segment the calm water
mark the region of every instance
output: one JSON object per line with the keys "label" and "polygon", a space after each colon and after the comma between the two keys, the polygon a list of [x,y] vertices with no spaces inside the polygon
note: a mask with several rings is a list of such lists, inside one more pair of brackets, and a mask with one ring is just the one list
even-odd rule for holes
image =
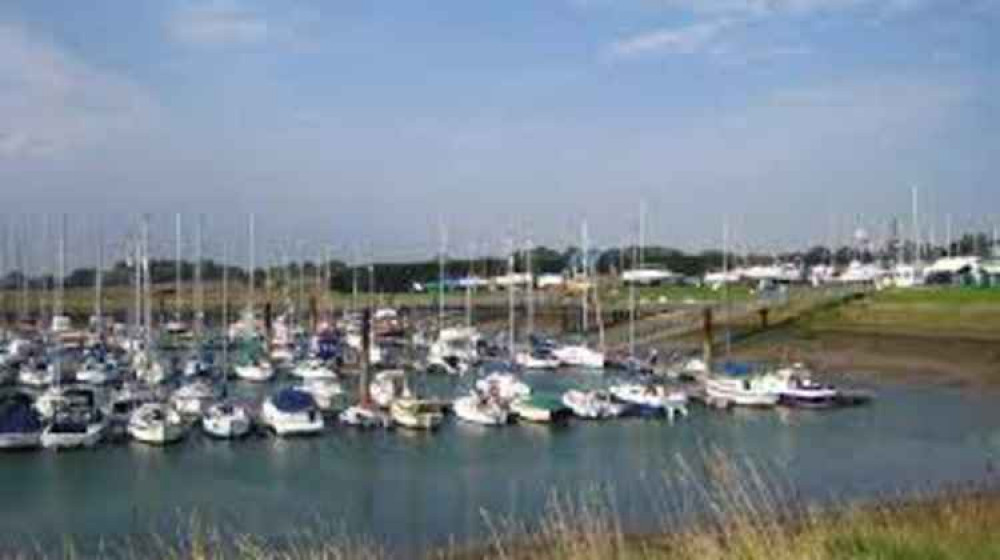
{"label": "calm water", "polygon": [[[832,411],[710,411],[693,406],[691,417],[672,425],[664,421],[635,419],[598,423],[575,422],[564,428],[524,425],[493,429],[457,424],[452,417],[438,433],[359,432],[337,426],[320,438],[283,441],[263,438],[221,443],[195,436],[178,446],[160,449],[133,444],[110,445],[84,452],[0,455],[0,536],[58,542],[57,536],[70,534],[85,542],[168,529],[193,510],[231,529],[280,538],[306,527],[336,526],[379,539],[400,552],[445,542],[451,535],[462,542],[486,534],[482,511],[529,520],[538,516],[554,489],[577,493],[581,487],[602,483],[611,484],[621,516],[631,530],[649,526],[664,498],[659,480],[665,472],[678,471],[677,456],[697,464],[705,449],[716,447],[779,471],[799,492],[813,499],[864,497],[915,487],[921,488],[987,478],[990,461],[1000,458],[1000,412],[995,395],[954,388],[883,384],[874,386],[879,398],[870,406]],[[540,374],[527,378],[538,389],[602,383],[596,374]],[[431,379],[426,389],[443,396],[456,390],[448,380]]]}

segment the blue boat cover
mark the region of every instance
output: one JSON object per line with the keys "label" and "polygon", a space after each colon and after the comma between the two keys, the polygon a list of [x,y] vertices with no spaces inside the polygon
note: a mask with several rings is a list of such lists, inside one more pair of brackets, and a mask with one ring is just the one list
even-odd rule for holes
{"label": "blue boat cover", "polygon": [[723,370],[727,375],[736,376],[746,376],[750,374],[752,370],[750,363],[740,362],[728,362],[724,364]]}
{"label": "blue boat cover", "polygon": [[285,389],[278,392],[272,400],[274,406],[283,412],[292,413],[307,411],[315,407],[315,402],[310,394],[294,389]]}
{"label": "blue boat cover", "polygon": [[41,430],[42,424],[38,415],[32,406],[30,398],[22,394],[16,394],[3,397],[0,401],[0,433],[27,433]]}

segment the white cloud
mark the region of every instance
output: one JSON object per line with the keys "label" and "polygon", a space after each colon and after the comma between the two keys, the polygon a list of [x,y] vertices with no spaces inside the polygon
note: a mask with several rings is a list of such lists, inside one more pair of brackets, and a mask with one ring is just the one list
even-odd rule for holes
{"label": "white cloud", "polygon": [[612,56],[625,58],[657,53],[668,54],[690,54],[705,51],[711,46],[723,30],[729,25],[727,20],[710,21],[677,28],[656,30],[651,32],[646,32],[616,41],[609,48],[609,52]]}
{"label": "white cloud", "polygon": [[177,11],[168,23],[168,30],[172,38],[178,42],[191,45],[205,46],[249,45],[266,41],[273,32],[271,25],[261,14],[231,1],[221,0],[202,4],[193,4]]}
{"label": "white cloud", "polygon": [[92,145],[110,137],[139,129],[147,125],[157,112],[156,105],[140,87],[122,77],[93,67],[52,43],[33,36],[21,26],[0,23],[0,158],[34,157],[56,155],[71,149]]}

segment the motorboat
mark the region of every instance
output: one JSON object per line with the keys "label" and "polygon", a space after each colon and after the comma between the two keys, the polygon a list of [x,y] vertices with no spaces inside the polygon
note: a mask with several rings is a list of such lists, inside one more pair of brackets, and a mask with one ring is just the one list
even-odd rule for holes
{"label": "motorboat", "polygon": [[117,382],[121,379],[122,375],[121,367],[112,359],[101,359],[94,357],[88,357],[77,371],[75,375],[77,382],[92,385],[103,385]]}
{"label": "motorboat", "polygon": [[77,409],[90,410],[97,406],[97,394],[93,388],[85,386],[63,385],[54,385],[44,390],[35,400],[35,407],[42,419],[47,420],[51,419],[61,410],[72,408]]}
{"label": "motorboat", "polygon": [[132,415],[129,421],[127,429],[130,437],[138,442],[155,445],[165,445],[180,441],[186,434],[187,428],[180,413],[170,406],[163,403],[154,402],[140,406]]}
{"label": "motorboat", "polygon": [[338,398],[344,394],[344,390],[339,381],[333,378],[317,377],[313,378],[306,378],[300,384],[296,386],[296,389],[312,396],[320,410],[327,411],[336,408]]}
{"label": "motorboat", "polygon": [[148,385],[157,385],[165,382],[168,377],[168,373],[161,363],[152,356],[149,352],[144,351],[136,354],[132,364],[136,379]]}
{"label": "motorboat", "polygon": [[182,415],[195,416],[201,415],[212,403],[221,397],[221,388],[207,380],[197,379],[181,386],[170,396],[170,404]]}
{"label": "motorboat", "polygon": [[393,401],[390,410],[392,420],[398,425],[409,429],[428,430],[433,430],[439,427],[443,421],[444,416],[440,406],[432,402],[411,397],[403,397]]}
{"label": "motorboat", "polygon": [[275,376],[275,371],[271,363],[265,360],[258,359],[235,365],[234,372],[237,377],[242,380],[254,382],[266,382],[271,380]]}
{"label": "motorboat", "polygon": [[561,364],[560,360],[549,351],[541,350],[535,350],[531,351],[522,351],[515,354],[515,362],[519,367],[530,370],[550,370],[557,369]]}
{"label": "motorboat", "polygon": [[30,449],[40,446],[40,437],[43,430],[42,420],[33,405],[33,398],[29,394],[22,392],[15,392],[0,396],[0,450]]}
{"label": "motorboat", "polygon": [[608,393],[604,391],[593,391],[571,390],[563,394],[562,401],[577,417],[588,419],[603,419],[620,417],[627,412],[629,405],[618,402]]}
{"label": "motorboat", "polygon": [[394,400],[402,396],[405,388],[405,372],[401,370],[386,370],[376,374],[370,385],[370,396],[377,406],[384,408],[389,408]]}
{"label": "motorboat", "polygon": [[504,403],[508,403],[519,397],[524,397],[531,394],[531,388],[512,374],[506,373],[492,373],[485,377],[476,381],[475,386],[476,390],[483,394],[494,398]]}
{"label": "motorboat", "polygon": [[19,368],[17,379],[18,383],[27,387],[38,388],[46,387],[54,383],[57,377],[55,365],[42,360],[28,360]]}
{"label": "motorboat", "polygon": [[604,353],[590,348],[583,345],[567,345],[558,347],[552,350],[552,355],[564,366],[597,369],[603,368],[605,364],[605,357]]}
{"label": "motorboat", "polygon": [[772,385],[773,390],[778,393],[780,404],[788,406],[804,408],[825,408],[835,406],[839,402],[840,393],[835,387],[812,380],[810,371],[802,364],[795,364],[789,367],[780,368],[774,373],[764,376],[764,382]]}
{"label": "motorboat", "polygon": [[338,420],[345,425],[362,428],[387,428],[391,426],[392,420],[382,412],[377,411],[369,407],[357,405],[347,408],[338,415]]}
{"label": "motorboat", "polygon": [[507,424],[509,420],[509,412],[495,399],[473,393],[454,400],[453,409],[457,417],[466,422],[490,426],[497,426]]}
{"label": "motorboat", "polygon": [[312,396],[308,393],[295,389],[284,389],[264,401],[261,412],[261,422],[279,436],[312,435],[320,433],[324,428],[324,420]]}
{"label": "motorboat", "polygon": [[292,375],[304,379],[336,379],[338,374],[319,359],[314,358],[306,360],[295,365],[291,371]]}
{"label": "motorboat", "polygon": [[724,372],[710,375],[704,381],[706,395],[709,400],[740,406],[757,407],[772,407],[779,402],[780,396],[774,381],[763,376],[752,374],[748,368],[743,368],[736,364],[728,364]]}
{"label": "motorboat", "polygon": [[58,409],[54,416],[52,421],[44,430],[40,437],[40,441],[43,448],[52,449],[64,449],[92,447],[98,444],[104,436],[107,426],[107,419],[97,404],[95,392],[89,389],[72,389],[69,394],[71,398]]}
{"label": "motorboat", "polygon": [[428,350],[427,360],[428,368],[432,370],[442,369],[449,374],[463,374],[479,359],[478,346],[480,335],[474,328],[459,327],[441,329],[436,341],[431,344]]}
{"label": "motorboat", "polygon": [[225,401],[209,405],[206,409],[201,420],[202,430],[210,436],[223,439],[233,439],[242,437],[248,434],[252,426],[251,414],[244,406],[234,402]]}
{"label": "motorboat", "polygon": [[558,396],[534,394],[533,395],[516,398],[510,405],[510,410],[517,418],[534,423],[552,423],[564,420],[573,413],[562,401]]}
{"label": "motorboat", "polygon": [[127,384],[113,394],[105,409],[105,415],[108,421],[111,433],[116,436],[126,434],[128,425],[133,413],[144,405],[156,401],[156,396],[148,387]]}
{"label": "motorboat", "polygon": [[645,385],[634,383],[625,383],[610,387],[609,392],[617,399],[632,406],[642,414],[666,414],[672,418],[678,414],[686,416],[688,399],[686,393],[679,391],[667,391],[665,387],[658,385]]}

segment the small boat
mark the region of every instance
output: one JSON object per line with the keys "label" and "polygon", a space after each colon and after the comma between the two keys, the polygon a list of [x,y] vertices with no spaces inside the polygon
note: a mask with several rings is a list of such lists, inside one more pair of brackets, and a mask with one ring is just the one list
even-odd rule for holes
{"label": "small boat", "polygon": [[42,447],[48,449],[66,449],[92,447],[98,444],[104,436],[107,426],[107,419],[92,400],[88,405],[71,405],[65,409],[57,412],[52,423],[47,426],[41,435],[40,440]]}
{"label": "small boat", "polygon": [[515,356],[515,363],[522,368],[530,370],[550,370],[557,369],[561,364],[560,360],[549,351],[539,350],[518,352]]}
{"label": "small boat", "polygon": [[76,380],[80,383],[92,385],[103,385],[117,382],[121,379],[122,373],[118,365],[115,361],[107,359],[103,360],[91,357],[88,357],[76,372]]}
{"label": "small boat", "polygon": [[336,379],[338,375],[321,360],[317,359],[309,359],[295,365],[291,372],[295,376],[304,379]]}
{"label": "small boat", "polygon": [[297,389],[283,389],[265,401],[261,411],[261,420],[263,424],[272,430],[279,436],[311,435],[320,433],[324,428],[324,421],[313,397],[309,394]]}
{"label": "small boat", "polygon": [[254,382],[265,382],[269,381],[274,377],[275,371],[270,362],[263,360],[255,360],[234,366],[234,372],[237,377],[242,380]]}
{"label": "small boat", "polygon": [[251,416],[246,407],[233,402],[220,402],[208,406],[203,415],[201,421],[203,431],[210,436],[223,439],[233,439],[242,437],[249,433],[252,425]]}
{"label": "small boat", "polygon": [[805,408],[826,408],[838,405],[841,399],[840,391],[833,386],[820,383],[812,379],[811,374],[802,364],[796,364],[792,366],[779,369],[775,373],[765,377],[767,381],[773,383],[773,387],[779,396],[779,403],[786,406]]}
{"label": "small boat", "polygon": [[662,386],[652,386],[633,383],[626,383],[613,386],[608,391],[617,399],[632,406],[641,413],[652,414],[666,414],[673,418],[676,414],[687,415],[687,394],[679,391],[669,392]]}
{"label": "small boat", "polygon": [[592,391],[570,390],[565,393],[562,398],[563,404],[570,408],[575,416],[587,419],[603,419],[620,417],[627,412],[629,406],[615,401],[609,393],[602,391]]}
{"label": "small boat", "polygon": [[372,399],[376,405],[382,408],[389,408],[394,400],[402,396],[405,383],[405,373],[401,370],[386,370],[376,374],[370,386],[370,394]]}
{"label": "small boat", "polygon": [[50,364],[42,360],[29,360],[20,367],[17,378],[18,383],[27,387],[38,388],[46,387],[53,384],[56,379],[56,369],[54,364]]}
{"label": "small boat", "polygon": [[605,368],[605,357],[604,353],[592,349],[586,346],[580,345],[568,345],[558,347],[552,350],[552,354],[563,366],[597,369]]}
{"label": "small boat", "polygon": [[483,425],[492,426],[506,425],[509,420],[509,412],[495,399],[483,396],[474,393],[456,399],[453,404],[453,409],[457,417],[466,422]]}
{"label": "small boat", "polygon": [[439,405],[420,399],[409,397],[403,397],[393,401],[390,408],[390,413],[393,421],[400,426],[411,429],[433,430],[440,426],[443,421],[444,416]]}
{"label": "small boat", "polygon": [[705,380],[705,387],[707,398],[714,401],[728,403],[739,406],[756,407],[773,407],[779,402],[780,397],[773,384],[757,376],[736,377],[721,375],[713,375]]}
{"label": "small boat", "polygon": [[142,405],[133,413],[129,421],[127,429],[131,438],[139,442],[155,445],[164,445],[180,441],[186,434],[187,428],[180,414],[174,409],[168,405],[154,402]]}
{"label": "small boat", "polygon": [[113,395],[105,410],[111,433],[116,436],[125,435],[127,431],[127,427],[133,413],[144,405],[156,401],[155,396],[152,391],[144,387],[133,385],[126,385]]}
{"label": "small boat", "polygon": [[346,409],[338,415],[338,420],[345,425],[362,428],[386,428],[391,427],[391,419],[382,413],[365,406],[355,405]]}
{"label": "small boat", "polygon": [[222,396],[222,392],[219,387],[204,379],[197,379],[181,386],[170,396],[170,403],[177,411],[184,415],[193,416],[201,415],[211,404]]}
{"label": "small boat", "polygon": [[572,411],[556,396],[536,394],[515,399],[510,406],[511,412],[520,419],[536,423],[551,423],[563,421],[572,415]]}
{"label": "small boat", "polygon": [[40,438],[43,428],[42,421],[33,405],[33,398],[26,393],[16,392],[0,396],[0,450],[30,449],[40,446]]}
{"label": "small boat", "polygon": [[531,394],[531,388],[526,384],[513,375],[508,373],[492,373],[484,378],[477,380],[475,384],[476,390],[485,395],[488,395],[497,399],[502,402],[508,403],[518,398],[527,396]]}
{"label": "small boat", "polygon": [[345,394],[341,385],[336,379],[320,377],[307,378],[295,387],[296,389],[312,396],[316,403],[319,409],[326,411],[334,409],[338,403],[338,398]]}

